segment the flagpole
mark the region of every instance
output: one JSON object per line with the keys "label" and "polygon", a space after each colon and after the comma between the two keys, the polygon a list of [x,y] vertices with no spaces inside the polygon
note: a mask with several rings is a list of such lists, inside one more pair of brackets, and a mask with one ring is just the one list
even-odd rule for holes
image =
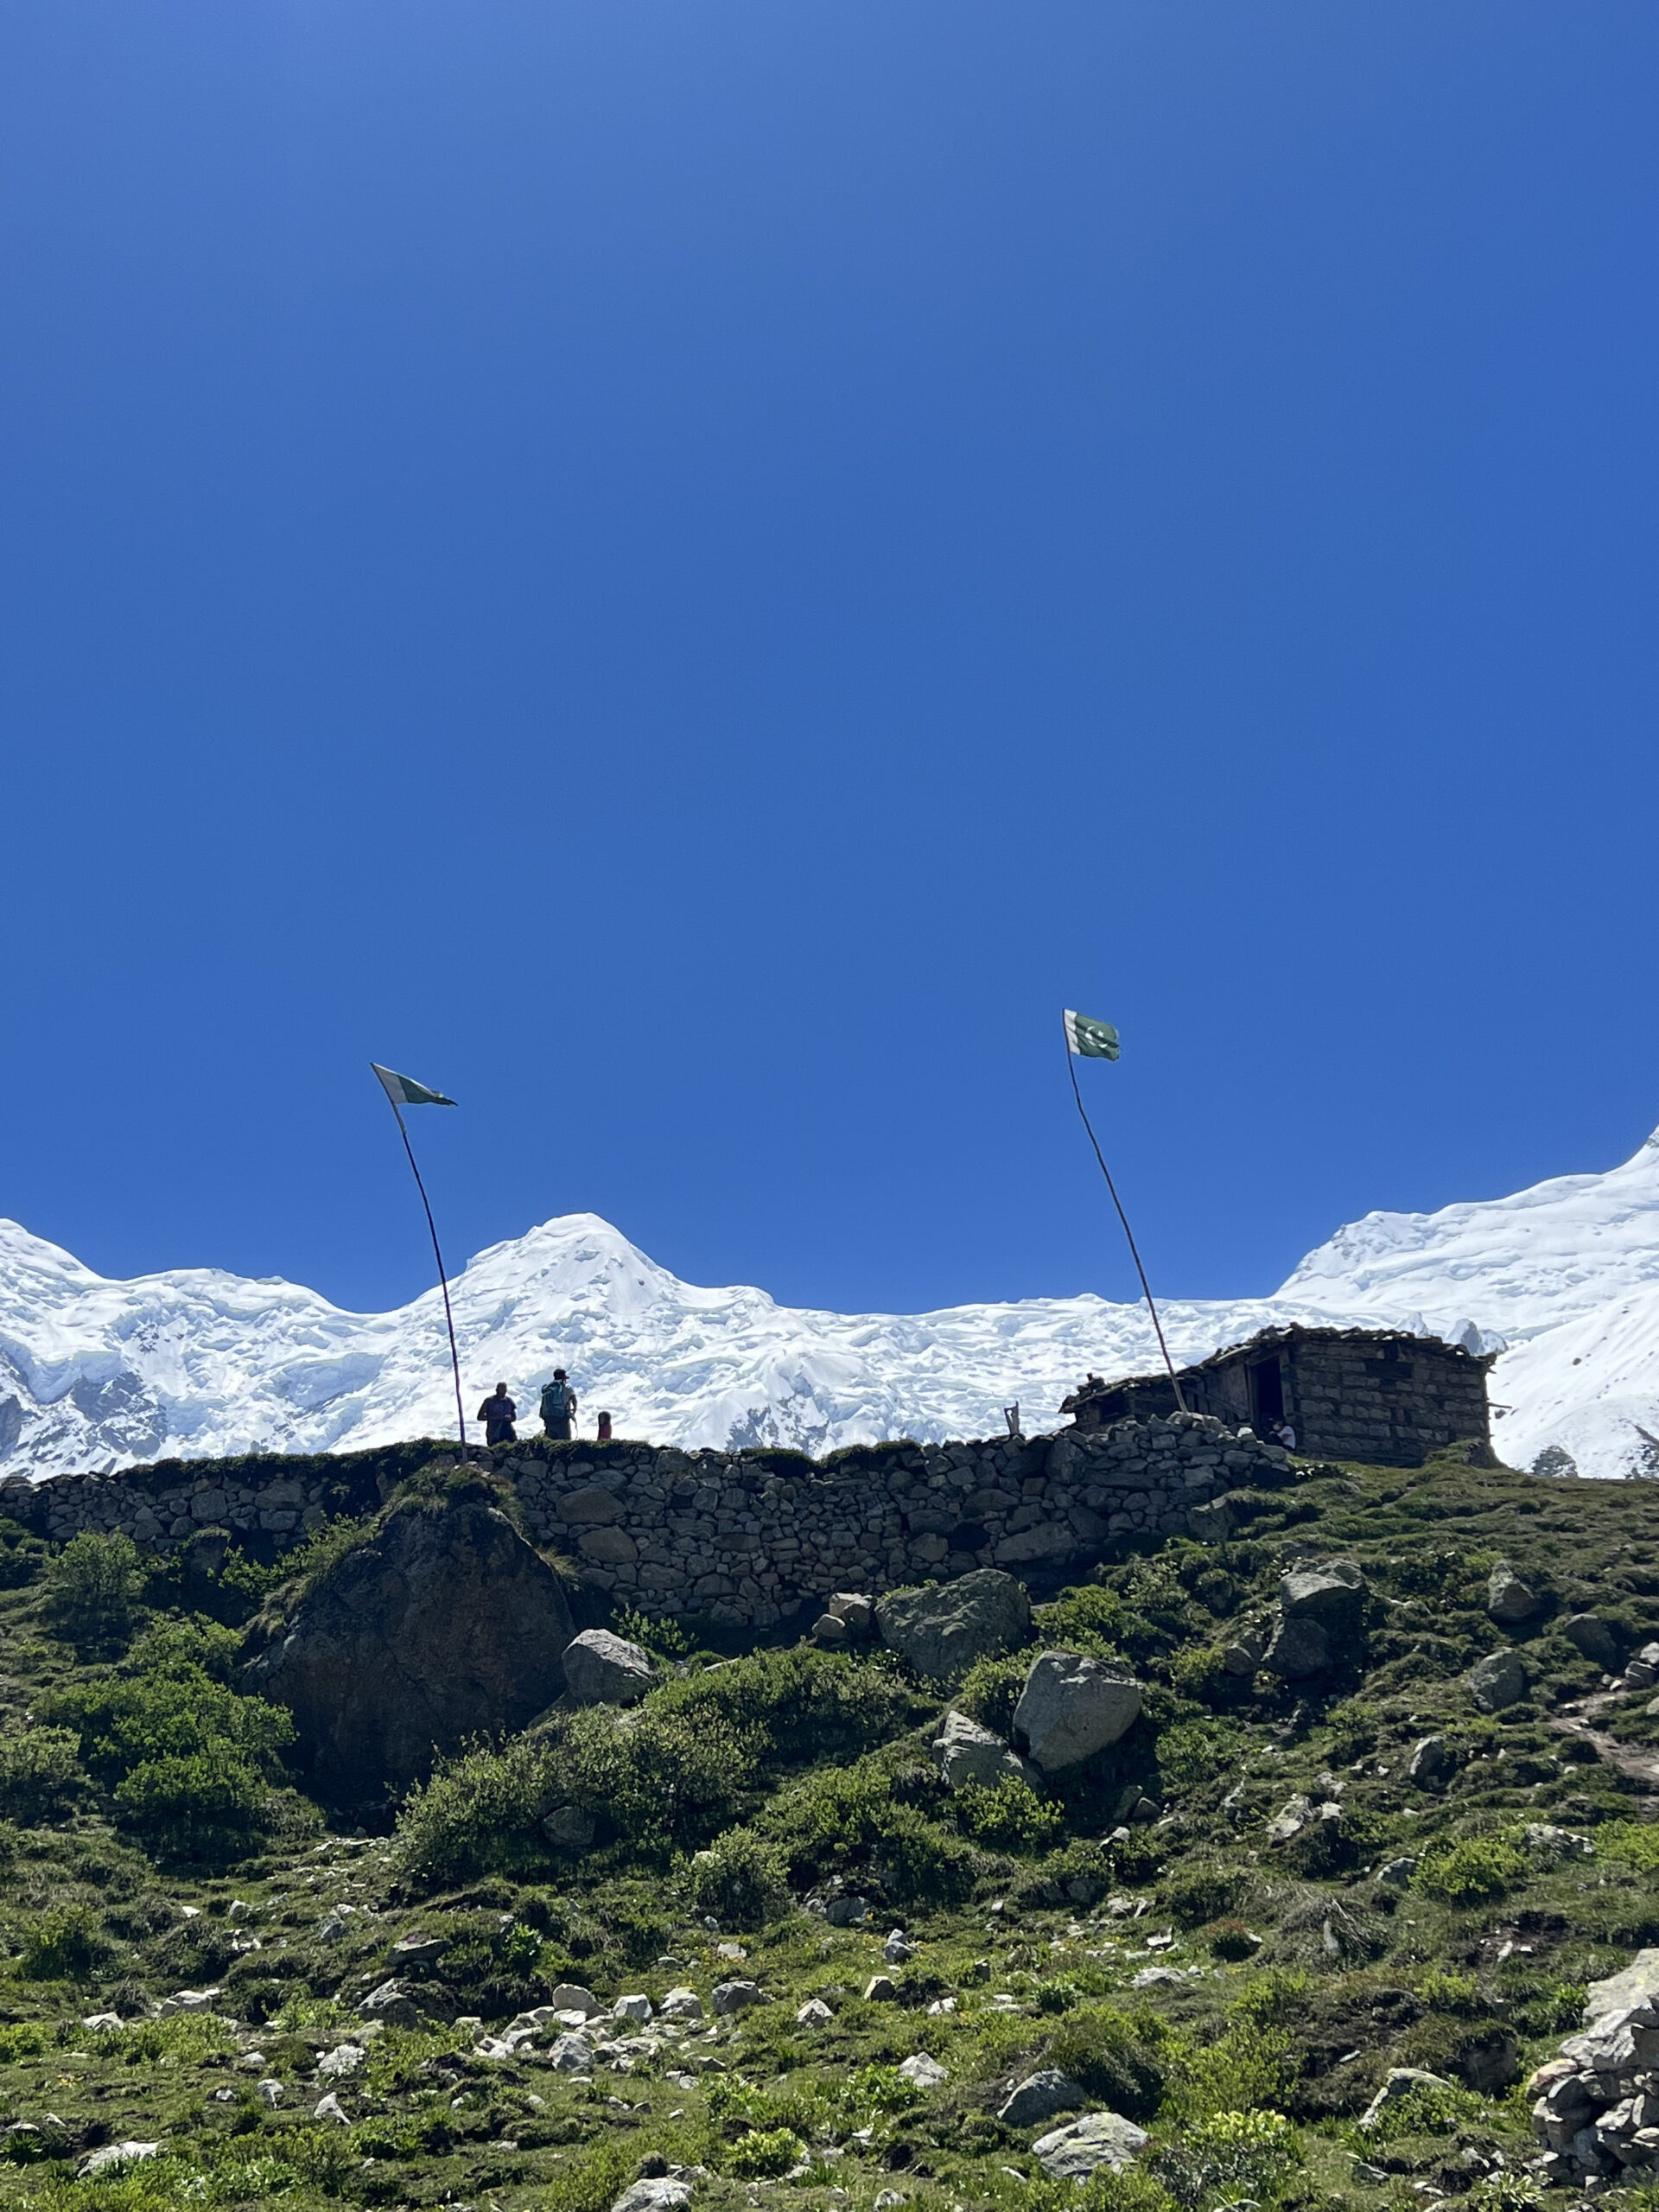
{"label": "flagpole", "polygon": [[1069,1036],[1066,1041],[1066,1062],[1075,1100],[1127,1240],[1173,1388],[1179,1410],[1188,1411],[1171,1357],[1150,1287],[1132,1231],[1083,1101],[1076,1071]]}
{"label": "flagpole", "polygon": [[447,1279],[432,1211],[401,1111],[389,1092],[387,1096],[393,1110],[423,1204],[438,1269],[451,1355],[460,1440],[463,1453],[467,1448],[466,1425],[457,1349]]}

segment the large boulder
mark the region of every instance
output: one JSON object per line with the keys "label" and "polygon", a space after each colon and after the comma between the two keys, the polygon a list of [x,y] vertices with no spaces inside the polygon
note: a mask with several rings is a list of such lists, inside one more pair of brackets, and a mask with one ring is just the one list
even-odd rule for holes
{"label": "large boulder", "polygon": [[1088,2101],[1085,2090],[1058,2069],[1045,2069],[1026,2078],[1015,2087],[996,2114],[1001,2123],[1012,2126],[1034,2126],[1065,2111],[1075,2111]]}
{"label": "large boulder", "polygon": [[946,1714],[941,1733],[931,1745],[946,1786],[954,1790],[971,1783],[992,1788],[1004,1779],[1032,1780],[1031,1769],[1003,1738],[954,1709]]}
{"label": "large boulder", "polygon": [[1139,1716],[1143,1698],[1140,1684],[1105,1661],[1062,1651],[1041,1653],[1031,1668],[1013,1718],[1015,1734],[1025,1745],[1032,1759],[1047,1773],[1077,1764],[1121,1738]]}
{"label": "large boulder", "polygon": [[653,1662],[645,1649],[606,1630],[583,1630],[567,1646],[563,1656],[565,1681],[569,1694],[576,1703],[628,1706],[639,1702],[655,1684],[657,1675]]}
{"label": "large boulder", "polygon": [[1529,1685],[1529,1671],[1517,1652],[1505,1649],[1484,1657],[1465,1677],[1465,1682],[1478,1709],[1490,1714],[1516,1704],[1526,1696]]}
{"label": "large boulder", "polygon": [[1408,1778],[1414,1786],[1436,1792],[1443,1791],[1456,1776],[1460,1762],[1457,1748],[1445,1734],[1433,1734],[1419,1740],[1413,1751],[1408,1767]]}
{"label": "large boulder", "polygon": [[1490,1618],[1501,1626],[1517,1626],[1530,1618],[1538,1611],[1541,1601],[1535,1591],[1517,1575],[1508,1560],[1499,1560],[1489,1577],[1486,1610]]}
{"label": "large boulder", "polygon": [[972,1571],[948,1585],[892,1593],[879,1599],[874,1613],[882,1640],[920,1675],[944,1681],[958,1679],[979,1657],[1003,1653],[1023,1642],[1030,1631],[1030,1605],[1023,1586],[1011,1575],[994,1567]]}
{"label": "large boulder", "polygon": [[1361,1570],[1354,1561],[1336,1558],[1317,1566],[1294,1569],[1281,1576],[1279,1586],[1280,1608],[1284,1618],[1314,1620],[1328,1630],[1344,1630],[1358,1619],[1367,1588]]}
{"label": "large boulder", "polygon": [[1619,1670],[1624,1647],[1612,1624],[1594,1612],[1581,1612],[1567,1618],[1560,1631],[1584,1657],[1610,1674]]}
{"label": "large boulder", "polygon": [[426,1776],[436,1754],[454,1753],[472,1736],[520,1731],[560,1694],[565,1684],[561,1655],[573,1637],[573,1624],[561,1580],[501,1511],[482,1502],[466,1500],[444,1506],[406,1505],[391,1509],[366,1541],[342,1558],[274,1630],[243,1672],[243,1687],[289,1707],[296,1726],[299,1762],[312,1791],[334,1805],[377,1804]]}
{"label": "large boulder", "polygon": [[1036,2158],[1051,2177],[1074,2181],[1085,2180],[1103,2166],[1116,2172],[1124,2171],[1132,2164],[1149,2139],[1146,2133],[1124,2117],[1109,2111],[1089,2114],[1038,2139],[1032,2147]]}
{"label": "large boulder", "polygon": [[1278,1618],[1261,1662],[1263,1668],[1287,1681],[1302,1680],[1324,1672],[1331,1662],[1331,1639],[1325,1626],[1318,1619],[1290,1614]]}

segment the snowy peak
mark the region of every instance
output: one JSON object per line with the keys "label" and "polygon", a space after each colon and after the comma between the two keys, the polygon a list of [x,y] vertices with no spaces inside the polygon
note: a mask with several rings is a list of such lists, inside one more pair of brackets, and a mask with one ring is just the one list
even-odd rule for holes
{"label": "snowy peak", "polygon": [[[753,1286],[703,1288],[680,1281],[597,1215],[557,1217],[477,1254],[450,1287],[469,1411],[502,1378],[528,1414],[555,1366],[567,1367],[581,1395],[583,1427],[603,1406],[623,1433],[687,1445],[790,1445],[814,1452],[902,1434],[925,1440],[993,1433],[1014,1400],[1033,1432],[1056,1421],[1060,1400],[1087,1371],[1144,1371],[1158,1357],[1145,1310],[1086,1296],[963,1306],[924,1315],[844,1314],[782,1307]],[[16,1224],[0,1221],[0,1467],[35,1472],[251,1450],[343,1450],[451,1430],[454,1400],[441,1300],[435,1287],[393,1313],[352,1315],[303,1287],[191,1268],[109,1282]],[[1272,1323],[1335,1321],[1391,1325],[1503,1352],[1492,1373],[1497,1441],[1512,1465],[1552,1451],[1588,1474],[1659,1471],[1659,1131],[1611,1172],[1556,1178],[1507,1198],[1463,1203],[1424,1214],[1376,1212],[1345,1227],[1303,1261],[1273,1299],[1170,1301],[1162,1310],[1176,1357],[1195,1359]]]}

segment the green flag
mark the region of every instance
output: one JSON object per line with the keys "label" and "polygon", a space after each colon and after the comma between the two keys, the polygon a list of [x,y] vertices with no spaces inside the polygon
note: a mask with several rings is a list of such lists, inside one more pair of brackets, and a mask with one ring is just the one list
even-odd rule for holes
{"label": "green flag", "polygon": [[1116,1062],[1120,1057],[1118,1033],[1109,1025],[1081,1015],[1071,1010],[1065,1010],[1063,1017],[1068,1050],[1074,1056],[1099,1058]]}
{"label": "green flag", "polygon": [[451,1106],[456,1102],[406,1077],[394,1072],[375,1063],[370,1063],[393,1106],[428,1104]]}

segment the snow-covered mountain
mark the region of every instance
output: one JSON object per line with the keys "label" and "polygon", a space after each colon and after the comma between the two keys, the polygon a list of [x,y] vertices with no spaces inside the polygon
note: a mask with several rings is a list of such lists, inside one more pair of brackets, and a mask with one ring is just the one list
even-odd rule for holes
{"label": "snow-covered mountain", "polygon": [[[560,1217],[478,1255],[451,1287],[469,1410],[502,1377],[529,1408],[556,1363],[569,1369],[587,1416],[608,1407],[619,1433],[691,1445],[785,1444],[817,1452],[899,1434],[931,1439],[994,1433],[1014,1399],[1033,1432],[1055,1421],[1059,1400],[1087,1372],[1145,1371],[1157,1357],[1145,1310],[1086,1296],[957,1307],[921,1316],[849,1315],[780,1307],[757,1288],[703,1289],[678,1281],[596,1216]],[[302,1287],[193,1268],[111,1282],[12,1223],[0,1222],[0,1466],[36,1473],[259,1449],[343,1450],[453,1428],[453,1394],[438,1293],[386,1315],[351,1315]],[[1455,1205],[1432,1215],[1370,1214],[1310,1255],[1271,1300],[1171,1302],[1161,1309],[1176,1357],[1196,1358],[1275,1321],[1385,1322],[1505,1350],[1493,1372],[1497,1440],[1510,1464],[1529,1465],[1552,1446],[1587,1474],[1659,1473],[1659,1132],[1630,1161],[1608,1173],[1559,1179],[1503,1200]]]}

